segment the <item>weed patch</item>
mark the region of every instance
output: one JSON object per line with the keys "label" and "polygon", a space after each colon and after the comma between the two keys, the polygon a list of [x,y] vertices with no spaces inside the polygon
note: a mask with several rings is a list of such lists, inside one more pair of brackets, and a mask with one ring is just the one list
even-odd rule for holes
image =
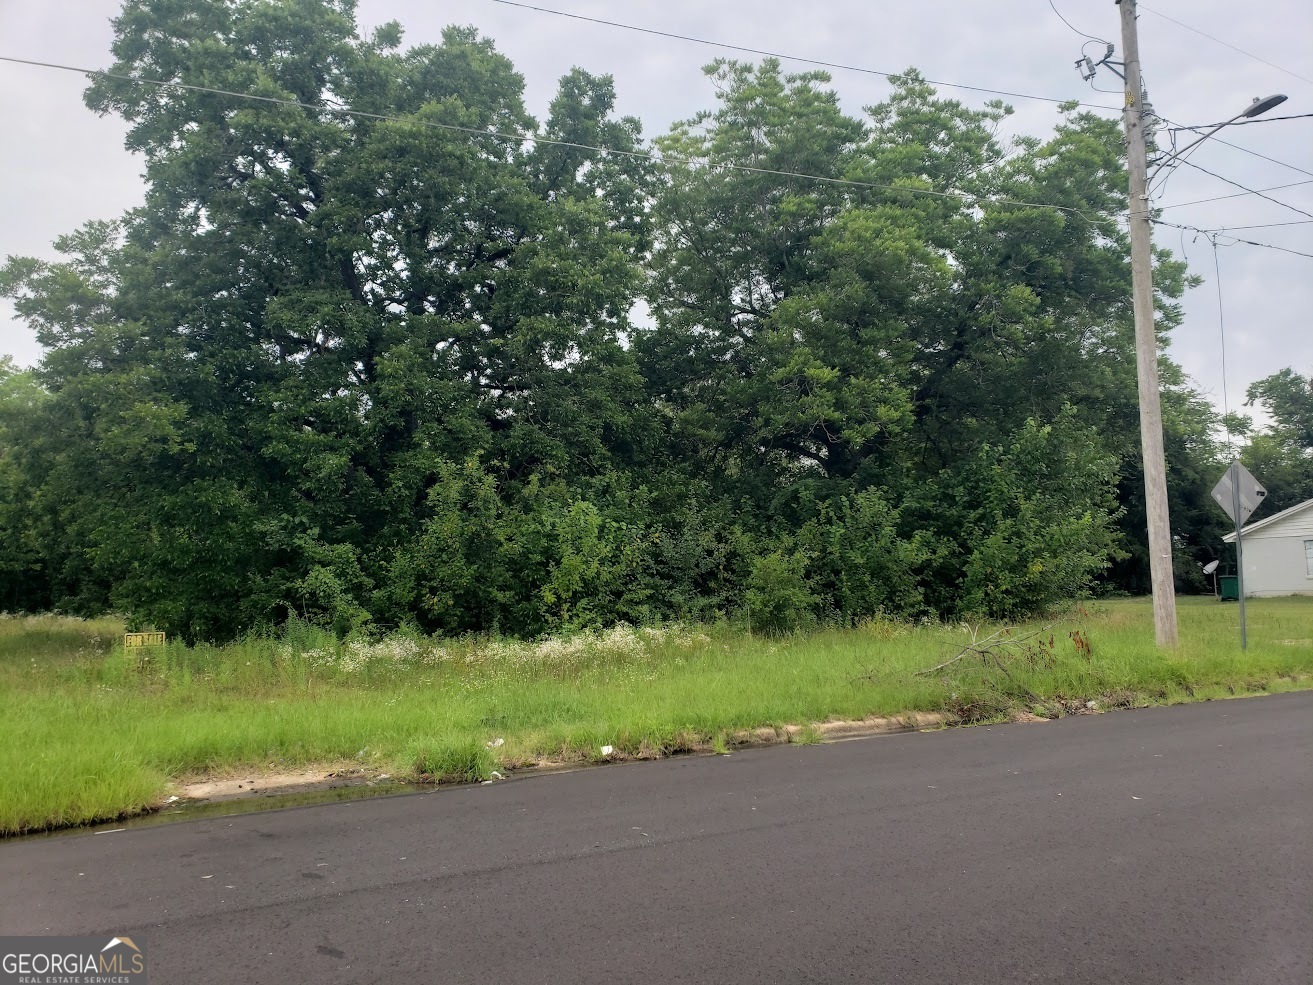
{"label": "weed patch", "polygon": [[495,759],[486,745],[467,737],[454,737],[419,744],[409,758],[411,762],[413,775],[421,781],[439,784],[448,783],[468,783],[489,779],[495,765]]}
{"label": "weed patch", "polygon": [[[339,763],[435,783],[472,782],[542,762],[595,763],[696,751],[729,752],[737,742],[820,741],[815,723],[946,712],[959,723],[997,722],[1028,713],[1043,718],[1101,709],[1308,686],[1313,677],[1313,647],[1287,644],[1313,636],[1313,599],[1255,600],[1250,607],[1250,649],[1239,651],[1234,610],[1205,599],[1181,599],[1181,651],[1168,654],[1155,649],[1147,599],[1094,603],[1054,620],[1035,656],[1006,662],[1005,673],[981,660],[963,660],[931,676],[918,673],[1002,628],[880,622],[762,639],[722,626],[623,627],[549,640],[433,639],[415,635],[341,640],[305,625],[221,647],[168,645],[140,667],[117,644],[123,627],[108,620],[0,617],[0,693],[8,741],[0,745],[0,832],[11,833],[109,819],[150,809],[168,795],[170,781],[248,771],[279,772]],[[1012,627],[1016,639],[1038,627]]]}

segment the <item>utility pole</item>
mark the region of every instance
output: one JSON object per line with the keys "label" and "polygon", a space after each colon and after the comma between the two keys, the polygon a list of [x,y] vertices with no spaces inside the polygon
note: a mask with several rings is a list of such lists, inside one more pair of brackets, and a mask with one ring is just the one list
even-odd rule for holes
{"label": "utility pole", "polygon": [[1175,649],[1178,645],[1171,538],[1166,481],[1152,281],[1152,251],[1147,178],[1146,122],[1138,41],[1136,0],[1115,0],[1120,8],[1125,79],[1124,123],[1126,135],[1129,177],[1129,217],[1141,437],[1156,642],[1159,647]]}

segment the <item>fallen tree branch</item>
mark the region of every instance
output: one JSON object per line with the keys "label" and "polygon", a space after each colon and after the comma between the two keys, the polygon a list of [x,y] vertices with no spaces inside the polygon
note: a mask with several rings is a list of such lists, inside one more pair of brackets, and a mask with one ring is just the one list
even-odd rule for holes
{"label": "fallen tree branch", "polygon": [[1004,627],[982,639],[978,638],[978,628],[972,628],[972,641],[961,649],[956,655],[932,667],[916,672],[916,676],[927,676],[945,669],[968,657],[975,656],[980,658],[983,663],[991,663],[1010,677],[1002,661],[1002,656],[1010,648],[1024,648],[1029,641],[1052,631],[1053,623],[1018,637],[1011,636],[1011,628]]}

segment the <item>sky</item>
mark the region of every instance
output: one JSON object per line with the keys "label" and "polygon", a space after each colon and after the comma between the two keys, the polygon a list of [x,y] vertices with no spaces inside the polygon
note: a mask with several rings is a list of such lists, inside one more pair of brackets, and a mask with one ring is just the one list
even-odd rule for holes
{"label": "sky", "polygon": [[[1313,255],[1313,117],[1229,128],[1201,146],[1189,157],[1193,163],[1252,190],[1306,181],[1311,183],[1268,193],[1308,216],[1250,194],[1204,204],[1188,204],[1240,190],[1219,178],[1180,167],[1153,196],[1168,221],[1204,229],[1230,227],[1235,235],[1216,251],[1225,317],[1227,387],[1223,389],[1218,289],[1211,242],[1194,232],[1158,228],[1155,242],[1186,258],[1204,282],[1185,297],[1185,322],[1175,333],[1170,352],[1215,404],[1241,408],[1248,384],[1288,366],[1313,376],[1313,258],[1234,242],[1236,236]],[[873,4],[859,0],[612,0],[532,0],[536,5],[725,43],[889,71],[915,66],[929,79],[1119,106],[1121,81],[1104,69],[1093,83],[1112,92],[1094,92],[1072,67],[1086,40],[1061,21],[1046,0],[921,0],[914,4]],[[0,62],[0,255],[53,256],[52,241],[89,220],[113,218],[142,201],[141,161],[123,149],[123,122],[94,115],[81,103],[85,76]],[[402,23],[409,44],[437,42],[445,24],[470,24],[491,37],[525,77],[528,108],[542,119],[560,77],[575,66],[616,78],[619,112],[640,117],[649,136],[714,104],[714,91],[699,69],[724,49],[603,26],[486,0],[360,0],[362,30],[393,19]],[[1255,97],[1284,92],[1290,98],[1268,116],[1313,113],[1313,4],[1298,0],[1238,4],[1224,0],[1157,0],[1141,8],[1140,41],[1146,84],[1156,112],[1187,126],[1218,122],[1237,114]],[[0,0],[0,54],[91,68],[108,67],[117,0]],[[1052,0],[1075,29],[1120,43],[1118,9],[1113,0]],[[41,348],[7,303],[0,300],[0,350],[27,366],[39,361]],[[833,83],[849,113],[884,97],[889,87],[878,76],[835,70]],[[1058,118],[1050,102],[1012,98],[1011,133],[1047,134]],[[970,105],[985,101],[987,94],[944,89]]]}

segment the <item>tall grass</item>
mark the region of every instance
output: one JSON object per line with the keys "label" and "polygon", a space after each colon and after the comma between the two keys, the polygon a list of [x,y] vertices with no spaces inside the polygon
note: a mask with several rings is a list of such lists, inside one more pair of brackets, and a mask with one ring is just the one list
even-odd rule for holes
{"label": "tall grass", "polygon": [[[0,753],[0,831],[9,833],[120,816],[158,804],[170,781],[199,775],[349,761],[406,776],[465,781],[542,757],[597,759],[604,744],[631,756],[722,744],[739,729],[948,709],[970,718],[1004,714],[1008,706],[1036,701],[1045,713],[1092,699],[1116,705],[1292,687],[1313,672],[1313,598],[1258,600],[1249,605],[1251,649],[1239,653],[1234,608],[1206,600],[1181,600],[1181,651],[1163,655],[1152,644],[1151,610],[1144,599],[1099,603],[1071,612],[1052,627],[1053,650],[1010,664],[1007,679],[964,660],[945,675],[917,675],[968,641],[969,627],[886,623],[774,639],[749,636],[724,626],[619,629],[528,643],[492,639],[436,640],[410,635],[342,642],[307,625],[293,625],[282,636],[254,637],[224,647],[169,645],[140,662],[119,645],[121,627],[113,621],[0,617],[0,689],[6,723]],[[1077,646],[1069,634],[1078,631],[1090,647]]]}

